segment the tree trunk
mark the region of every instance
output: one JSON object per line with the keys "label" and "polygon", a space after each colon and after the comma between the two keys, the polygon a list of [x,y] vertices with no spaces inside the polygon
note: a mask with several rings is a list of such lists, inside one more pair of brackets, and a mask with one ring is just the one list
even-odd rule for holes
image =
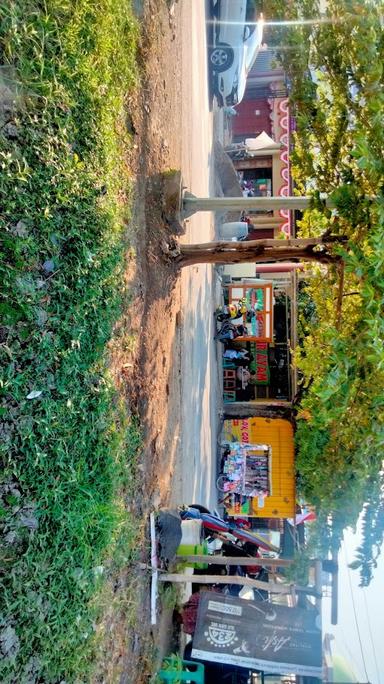
{"label": "tree trunk", "polygon": [[266,262],[299,260],[323,263],[338,263],[342,257],[330,253],[328,245],[337,242],[344,242],[346,238],[339,236],[328,236],[324,238],[314,238],[281,240],[269,239],[240,242],[226,242],[222,241],[198,244],[185,244],[179,245],[175,259],[176,263],[181,267],[202,263],[229,264],[252,262]]}

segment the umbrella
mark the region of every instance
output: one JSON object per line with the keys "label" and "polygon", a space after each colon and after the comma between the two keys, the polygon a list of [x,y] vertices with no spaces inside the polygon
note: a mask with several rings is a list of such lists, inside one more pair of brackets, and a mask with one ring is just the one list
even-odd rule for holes
{"label": "umbrella", "polygon": [[288,523],[292,525],[298,525],[304,522],[310,522],[316,520],[316,514],[312,511],[305,511],[301,513],[296,515],[295,519],[291,518],[287,519]]}
{"label": "umbrella", "polygon": [[254,544],[264,550],[278,553],[279,549],[262,536],[237,527],[235,523],[230,522],[226,522],[217,516],[210,514],[201,512],[194,508],[190,508],[181,512],[181,517],[184,519],[201,519],[204,528],[215,532],[230,533],[238,539],[242,541],[247,541]]}

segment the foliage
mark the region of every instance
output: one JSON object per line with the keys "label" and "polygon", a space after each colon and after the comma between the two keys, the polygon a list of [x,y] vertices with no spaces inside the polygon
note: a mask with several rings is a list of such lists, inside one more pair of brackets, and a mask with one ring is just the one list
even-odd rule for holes
{"label": "foliage", "polygon": [[5,0],[0,9],[0,48],[6,87],[15,100],[0,112],[5,121],[0,136],[2,213],[1,282],[1,365],[3,370],[0,391],[2,485],[0,509],[4,543],[1,549],[2,645],[1,682],[87,680],[102,583],[118,558],[129,557],[135,531],[125,509],[125,489],[131,487],[136,455],[141,440],[136,426],[128,423],[114,391],[108,371],[107,344],[127,293],[122,292],[129,178],[124,158],[130,142],[124,127],[124,97],[136,82],[135,49],[136,27],[128,5],[117,0],[45,0]]}
{"label": "foliage", "polygon": [[[296,122],[292,160],[294,178],[298,193],[314,195],[313,205],[299,224],[300,236],[321,235],[326,231],[348,237],[348,243],[340,251],[345,264],[344,283],[340,269],[311,268],[306,294],[316,310],[300,321],[306,335],[297,356],[297,363],[305,378],[308,389],[300,406],[297,436],[297,464],[301,479],[303,496],[317,505],[321,520],[333,518],[333,535],[326,535],[328,547],[339,543],[344,525],[354,525],[376,479],[384,456],[384,315],[384,247],[382,239],[384,224],[384,164],[382,152],[384,145],[383,37],[382,22],[383,1],[330,0],[320,22],[302,23],[320,16],[317,2],[310,0],[298,0],[288,4],[275,0],[275,9],[282,17],[299,22],[292,28],[279,28],[275,38],[291,87],[291,103]],[[327,210],[319,197],[322,192],[331,193],[337,209]]]}
{"label": "foliage", "polygon": [[377,560],[380,554],[384,535],[384,508],[383,485],[383,472],[376,482],[372,483],[372,488],[368,499],[364,506],[362,517],[362,540],[356,551],[356,559],[349,566],[354,569],[359,569],[360,573],[360,586],[364,587],[368,586],[373,576],[373,571],[377,566]]}

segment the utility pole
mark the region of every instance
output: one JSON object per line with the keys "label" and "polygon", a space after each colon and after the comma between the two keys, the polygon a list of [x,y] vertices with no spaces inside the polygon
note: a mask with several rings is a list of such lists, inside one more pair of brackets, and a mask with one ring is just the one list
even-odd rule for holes
{"label": "utility pole", "polygon": [[[183,214],[184,218],[188,218],[198,211],[209,211],[274,210],[286,209],[289,210],[304,210],[309,208],[313,200],[312,196],[290,196],[286,197],[282,196],[264,197],[202,197],[200,198],[188,192],[184,192],[183,201]],[[325,194],[322,198],[327,207],[332,208],[335,206],[333,201]]]}

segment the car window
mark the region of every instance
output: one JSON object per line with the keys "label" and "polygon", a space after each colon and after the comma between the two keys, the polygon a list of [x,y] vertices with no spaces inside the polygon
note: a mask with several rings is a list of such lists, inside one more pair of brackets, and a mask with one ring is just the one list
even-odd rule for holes
{"label": "car window", "polygon": [[244,33],[243,38],[244,42],[247,41],[254,32],[256,27],[254,23],[250,24],[246,24],[244,27]]}
{"label": "car window", "polygon": [[247,0],[246,11],[245,21],[248,22],[255,22],[257,19],[258,10],[257,5],[257,0]]}
{"label": "car window", "polygon": [[260,27],[254,24],[253,25],[253,31],[250,33],[248,38],[244,41],[245,63],[246,72],[251,68],[255,60],[262,41],[262,35]]}

